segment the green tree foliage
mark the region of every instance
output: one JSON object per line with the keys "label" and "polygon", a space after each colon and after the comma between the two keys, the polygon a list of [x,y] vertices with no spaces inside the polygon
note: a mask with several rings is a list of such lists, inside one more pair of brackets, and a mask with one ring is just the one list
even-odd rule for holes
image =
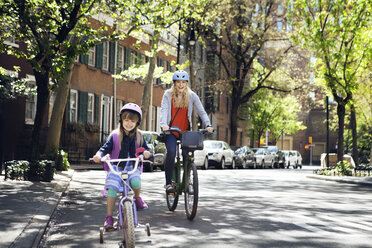
{"label": "green tree foliage", "polygon": [[249,102],[256,93],[263,89],[277,90],[290,92],[293,88],[289,81],[282,81],[283,77],[281,79],[273,77],[273,73],[280,67],[284,59],[292,48],[292,44],[282,33],[276,32],[276,20],[278,16],[276,9],[276,1],[271,0],[267,1],[252,0],[248,1],[244,0],[220,0],[213,2],[210,9],[207,13],[204,23],[207,27],[206,34],[207,39],[214,39],[216,46],[214,53],[219,59],[221,67],[221,76],[222,80],[218,82],[214,82],[214,89],[223,92],[228,92],[231,99],[230,120],[230,144],[236,144],[237,132],[237,124],[239,119],[238,110],[243,104]]}
{"label": "green tree foliage", "polygon": [[[151,102],[152,102],[151,89],[155,71],[157,58],[159,51],[163,49],[168,50],[173,48],[161,42],[161,35],[167,33],[182,32],[182,29],[178,31],[179,22],[183,22],[186,18],[199,18],[198,11],[195,10],[204,10],[207,1],[203,0],[199,1],[185,0],[162,1],[154,0],[145,1],[141,0],[137,0],[125,3],[120,3],[120,18],[122,21],[118,28],[125,30],[125,35],[132,34],[135,38],[138,34],[143,37],[148,35],[151,42],[151,50],[146,54],[150,59],[148,65],[142,66],[135,66],[123,73],[124,76],[133,75],[138,75],[142,74],[143,69],[148,69],[146,76],[144,78],[145,83],[141,106],[144,118],[142,124],[142,128],[145,128],[148,109]],[[157,74],[155,77],[159,77],[167,79],[165,82],[169,83],[169,73],[162,75]]]}
{"label": "green tree foliage", "polygon": [[344,153],[344,127],[346,106],[352,101],[354,92],[359,88],[358,77],[364,70],[365,64],[369,62],[368,55],[371,49],[371,0],[336,0],[332,1],[312,0],[299,0],[294,2],[294,13],[293,18],[297,28],[298,36],[293,36],[293,40],[312,52],[316,57],[316,63],[315,70],[318,83],[323,86],[326,91],[330,93],[337,103],[338,129],[338,160],[341,161]]}
{"label": "green tree foliage", "polygon": [[249,103],[244,105],[247,107],[241,110],[245,109],[250,117],[249,124],[251,122],[252,128],[257,136],[257,146],[260,147],[260,139],[265,131],[270,131],[276,139],[283,133],[290,135],[306,128],[300,121],[297,121],[299,112],[301,112],[301,108],[296,98],[291,95],[285,95],[282,93],[275,92],[265,89],[255,94]]}
{"label": "green tree foliage", "polygon": [[[14,75],[7,75],[6,71],[4,68],[0,67],[0,103],[1,103],[14,99],[18,96],[26,96],[30,94],[34,94],[35,93],[33,89],[27,86],[27,80],[23,79],[19,79]],[[15,72],[19,70],[19,68],[15,68]]]}
{"label": "green tree foliage", "polygon": [[[0,6],[0,17],[2,21],[0,24],[0,51],[4,53],[11,54],[24,59],[31,64],[36,79],[37,93],[37,107],[32,137],[32,148],[30,151],[30,158],[37,158],[40,153],[40,132],[47,109],[50,89],[54,85],[50,83],[50,79],[56,82],[63,77],[66,70],[67,70],[78,54],[86,53],[90,47],[99,42],[102,33],[106,32],[106,25],[93,29],[89,22],[89,17],[98,11],[109,10],[104,1],[98,0],[91,0],[83,1],[79,0],[63,1],[56,0],[52,1],[46,1],[28,0],[24,1],[8,0],[3,0]],[[2,42],[8,38],[12,38],[20,42],[25,42],[26,49],[19,49]],[[72,36],[81,37],[89,37],[78,43],[71,43],[70,40]]]}

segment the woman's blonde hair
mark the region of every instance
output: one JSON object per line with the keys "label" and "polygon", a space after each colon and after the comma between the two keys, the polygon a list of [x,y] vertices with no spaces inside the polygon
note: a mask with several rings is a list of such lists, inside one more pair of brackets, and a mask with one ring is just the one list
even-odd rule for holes
{"label": "woman's blonde hair", "polygon": [[188,107],[188,105],[190,94],[191,89],[187,86],[186,90],[183,91],[181,95],[182,96],[179,96],[177,91],[173,84],[171,88],[172,89],[169,89],[170,92],[175,105],[173,106],[176,107]]}
{"label": "woman's blonde hair", "polygon": [[[131,111],[124,111],[121,116],[121,119],[118,126],[115,130],[112,131],[112,133],[116,132],[118,134],[119,146],[119,151],[121,148],[121,144],[123,139],[124,133],[124,129],[122,124],[123,120],[128,119],[138,122],[139,120],[139,115]],[[128,136],[131,137],[134,135],[135,135],[138,147],[142,146],[142,135],[139,129],[138,128],[138,124],[135,128],[128,133]]]}

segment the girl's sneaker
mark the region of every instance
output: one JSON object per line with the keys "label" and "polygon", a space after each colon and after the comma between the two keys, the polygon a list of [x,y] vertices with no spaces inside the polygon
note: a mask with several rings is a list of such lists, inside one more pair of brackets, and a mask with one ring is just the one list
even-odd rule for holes
{"label": "girl's sneaker", "polygon": [[104,227],[106,231],[114,231],[115,229],[113,225],[113,220],[112,216],[106,216],[105,222],[104,223]]}
{"label": "girl's sneaker", "polygon": [[137,208],[138,209],[142,210],[143,209],[147,209],[148,207],[148,205],[143,201],[141,197],[137,197],[135,200],[135,201]]}

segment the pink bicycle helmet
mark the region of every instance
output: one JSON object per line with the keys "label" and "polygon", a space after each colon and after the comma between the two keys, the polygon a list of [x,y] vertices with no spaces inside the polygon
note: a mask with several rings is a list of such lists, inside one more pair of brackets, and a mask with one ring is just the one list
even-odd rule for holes
{"label": "pink bicycle helmet", "polygon": [[120,122],[122,117],[122,115],[124,111],[131,111],[137,113],[139,116],[138,126],[141,122],[142,118],[142,111],[141,109],[137,104],[133,103],[128,103],[126,104],[121,108],[120,113]]}

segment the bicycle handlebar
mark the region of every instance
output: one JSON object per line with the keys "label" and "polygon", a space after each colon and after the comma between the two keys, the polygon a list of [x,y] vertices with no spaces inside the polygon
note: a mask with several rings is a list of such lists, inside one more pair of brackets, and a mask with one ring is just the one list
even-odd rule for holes
{"label": "bicycle handlebar", "polygon": [[[123,174],[132,174],[137,170],[139,161],[143,161],[143,155],[139,155],[141,156],[135,158],[117,159],[111,159],[107,156],[101,158],[101,162],[103,162],[107,164],[111,172],[119,176],[120,176]],[[126,172],[127,173],[119,172],[115,171],[112,164],[113,162],[117,162],[119,164],[122,162],[126,162],[128,161],[135,161],[135,164],[133,170]],[[89,161],[93,162],[93,158],[90,158]]]}
{"label": "bicycle handlebar", "polygon": [[[164,130],[162,131],[164,134],[172,132],[177,132],[179,135],[180,139],[182,139],[182,133],[179,127],[169,127],[169,129],[168,130]],[[206,129],[199,129],[198,132],[201,132],[203,134],[208,133],[208,130]]]}

